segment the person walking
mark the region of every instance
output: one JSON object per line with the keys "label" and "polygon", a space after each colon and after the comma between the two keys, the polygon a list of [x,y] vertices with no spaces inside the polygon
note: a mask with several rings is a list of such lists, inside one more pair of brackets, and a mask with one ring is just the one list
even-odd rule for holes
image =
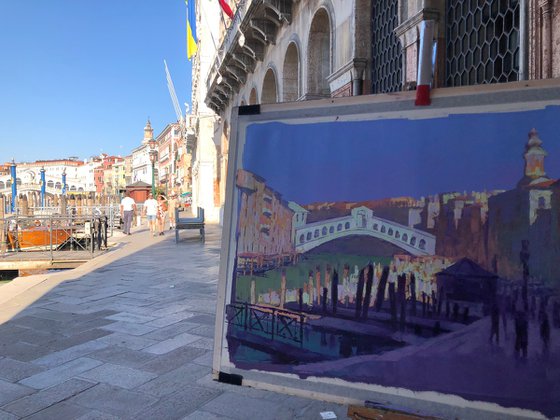
{"label": "person walking", "polygon": [[146,216],[151,234],[156,237],[156,221],[158,205],[157,201],[154,198],[152,193],[149,193],[148,198],[144,203],[143,210],[145,216]]}
{"label": "person walking", "polygon": [[157,217],[158,235],[163,237],[164,233],[164,227],[166,218],[167,210],[167,201],[165,196],[160,194],[157,200]]}
{"label": "person walking", "polygon": [[130,228],[131,230],[132,221],[133,217],[136,212],[136,203],[132,197],[130,197],[130,193],[125,191],[125,197],[121,200],[120,207],[120,212],[121,218],[123,222],[123,232],[127,235],[131,235]]}
{"label": "person walking", "polygon": [[176,224],[176,209],[178,205],[178,202],[177,193],[173,192],[170,197],[167,201],[167,206],[168,210],[167,211],[169,219],[169,224],[170,222],[169,229],[171,230],[175,228]]}

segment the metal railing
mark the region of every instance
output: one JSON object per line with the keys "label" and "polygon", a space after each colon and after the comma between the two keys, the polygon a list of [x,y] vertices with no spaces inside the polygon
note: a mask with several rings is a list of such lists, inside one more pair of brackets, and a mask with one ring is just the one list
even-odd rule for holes
{"label": "metal railing", "polygon": [[16,214],[7,216],[0,220],[0,254],[34,252],[40,251],[49,253],[52,261],[55,251],[88,251],[92,254],[97,250],[107,247],[107,239],[109,235],[109,218],[104,215],[76,215],[72,214],[64,215],[45,215],[23,216]]}
{"label": "metal railing", "polygon": [[[66,208],[66,215],[70,215],[76,217],[82,217],[95,216],[93,217],[103,216],[107,217],[108,223],[109,235],[112,236],[115,228],[120,229],[122,224],[120,214],[120,204],[108,204],[110,205],[90,206],[76,206],[68,205]],[[30,207],[28,213],[39,216],[56,216],[61,214],[61,209],[59,205],[58,207]]]}
{"label": "metal railing", "polygon": [[240,327],[247,331],[254,333],[261,334],[272,340],[280,338],[303,345],[305,315],[281,309],[252,305],[248,303],[236,303],[227,305],[226,309],[227,321],[232,325]]}

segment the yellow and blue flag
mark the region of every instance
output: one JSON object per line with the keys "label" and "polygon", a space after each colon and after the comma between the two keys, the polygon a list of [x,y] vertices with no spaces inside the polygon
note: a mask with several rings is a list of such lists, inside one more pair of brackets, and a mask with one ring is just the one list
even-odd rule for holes
{"label": "yellow and blue flag", "polygon": [[187,33],[186,37],[187,49],[187,56],[189,60],[196,54],[198,47],[197,48],[196,31],[196,21],[195,4],[195,0],[185,0],[187,8]]}

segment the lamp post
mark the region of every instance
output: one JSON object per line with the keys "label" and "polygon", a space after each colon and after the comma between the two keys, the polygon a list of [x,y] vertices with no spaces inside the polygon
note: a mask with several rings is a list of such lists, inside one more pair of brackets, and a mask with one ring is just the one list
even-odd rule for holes
{"label": "lamp post", "polygon": [[148,142],[149,146],[149,158],[152,165],[152,194],[155,198],[156,193],[155,182],[155,165],[157,158],[158,153],[156,149],[156,142],[153,138]]}
{"label": "lamp post", "polygon": [[11,181],[12,193],[11,208],[11,212],[14,213],[17,211],[17,181],[16,168],[17,166],[14,159],[13,158],[10,167]]}

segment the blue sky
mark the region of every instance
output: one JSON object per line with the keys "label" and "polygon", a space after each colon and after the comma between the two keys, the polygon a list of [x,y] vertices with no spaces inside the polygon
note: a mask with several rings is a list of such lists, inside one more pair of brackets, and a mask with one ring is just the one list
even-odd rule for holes
{"label": "blue sky", "polygon": [[13,156],[18,161],[29,161],[77,156],[83,159],[102,152],[117,155],[126,155],[141,142],[146,121],[149,116],[156,135],[169,123],[177,120],[167,88],[163,60],[167,60],[180,104],[190,102],[191,80],[190,64],[186,57],[185,30],[186,7],[184,0],[101,0],[97,1],[73,0],[0,0],[0,162],[9,161]]}
{"label": "blue sky", "polygon": [[319,201],[355,201],[405,196],[419,197],[449,191],[478,191],[497,189],[513,189],[523,174],[523,154],[529,131],[536,128],[548,154],[545,163],[546,173],[553,178],[560,178],[560,107],[556,106],[543,110],[506,113],[467,115],[453,115],[447,118],[420,120],[395,119],[364,122],[340,122],[299,125],[277,123],[255,124],[248,127],[245,149],[243,155],[243,168],[262,176],[268,184],[285,198],[303,204]]}

